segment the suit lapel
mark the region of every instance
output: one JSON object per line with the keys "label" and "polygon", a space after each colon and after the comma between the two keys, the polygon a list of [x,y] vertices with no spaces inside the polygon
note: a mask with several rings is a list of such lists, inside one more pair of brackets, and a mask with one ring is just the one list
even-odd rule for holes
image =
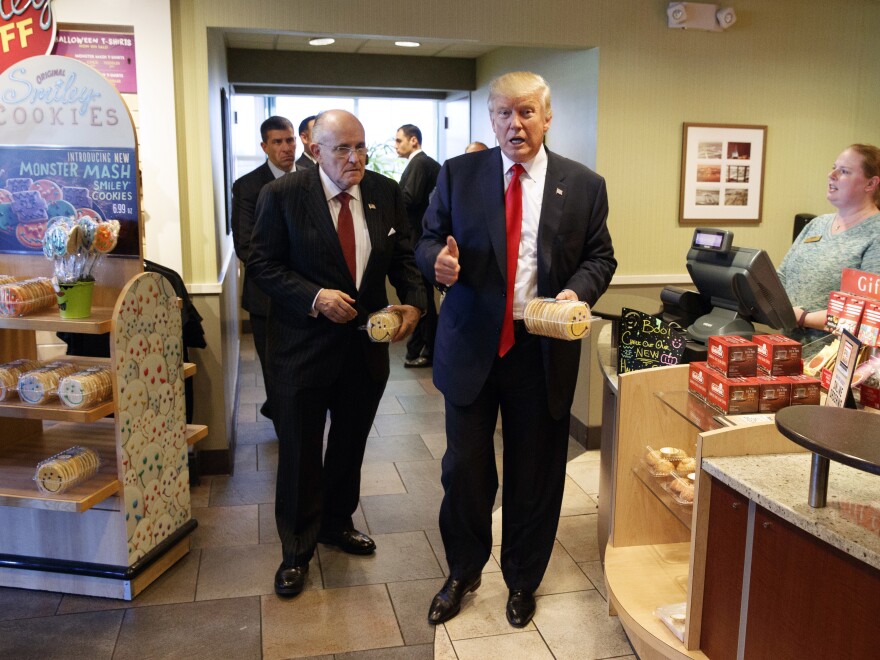
{"label": "suit lapel", "polygon": [[308,188],[305,201],[307,217],[312,218],[315,225],[320,234],[327,242],[337,261],[337,268],[354,284],[351,278],[328,205],[323,187],[321,183],[317,168],[309,168],[308,173]]}
{"label": "suit lapel", "polygon": [[371,244],[370,256],[364,270],[361,281],[362,286],[367,280],[375,260],[374,256],[377,252],[383,238],[382,206],[379,197],[378,190],[373,184],[372,178],[366,174],[360,184],[361,202],[363,206],[364,217]]}
{"label": "suit lapel", "polygon": [[547,150],[548,162],[539,223],[538,240],[538,280],[539,296],[541,291],[547,291],[549,284],[549,276],[552,259],[552,252],[554,237],[558,234],[567,192],[564,173],[558,166],[558,159]]}
{"label": "suit lapel", "polygon": [[490,160],[490,166],[486,168],[480,182],[480,190],[490,192],[482,196],[488,231],[492,245],[502,277],[506,280],[507,268],[506,223],[504,191],[504,176],[500,149],[496,147],[496,152]]}

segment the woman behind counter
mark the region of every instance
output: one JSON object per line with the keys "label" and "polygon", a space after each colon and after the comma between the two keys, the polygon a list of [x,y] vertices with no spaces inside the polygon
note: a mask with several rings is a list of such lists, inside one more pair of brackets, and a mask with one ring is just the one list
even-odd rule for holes
{"label": "woman behind counter", "polygon": [[820,330],[824,327],[829,294],[839,289],[843,267],[880,274],[880,149],[871,145],[853,144],[839,155],[828,177],[826,198],[837,209],[837,213],[818,216],[805,226],[785,256],[779,268],[780,278],[793,305],[798,324],[802,328]]}

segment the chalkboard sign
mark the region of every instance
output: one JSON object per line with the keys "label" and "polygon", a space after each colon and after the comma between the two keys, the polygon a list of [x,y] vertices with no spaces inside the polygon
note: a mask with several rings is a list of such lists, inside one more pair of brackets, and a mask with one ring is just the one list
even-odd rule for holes
{"label": "chalkboard sign", "polygon": [[658,317],[633,309],[623,308],[618,328],[618,374],[660,366],[668,366],[681,363],[685,348],[686,333],[676,325],[667,323]]}

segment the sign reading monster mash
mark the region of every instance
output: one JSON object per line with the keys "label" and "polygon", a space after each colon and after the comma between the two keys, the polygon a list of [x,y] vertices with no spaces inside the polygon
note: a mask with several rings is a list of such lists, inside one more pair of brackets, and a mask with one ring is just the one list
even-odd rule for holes
{"label": "sign reading monster mash", "polygon": [[51,218],[62,216],[78,218],[87,215],[98,221],[114,219],[120,221],[120,233],[114,256],[140,256],[138,173],[135,134],[127,108],[115,88],[89,66],[67,57],[40,55],[15,64],[0,75],[0,253],[40,253],[43,236]]}

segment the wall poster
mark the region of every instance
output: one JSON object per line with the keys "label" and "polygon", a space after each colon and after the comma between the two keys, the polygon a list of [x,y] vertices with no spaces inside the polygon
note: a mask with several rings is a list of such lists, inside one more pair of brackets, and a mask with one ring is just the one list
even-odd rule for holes
{"label": "wall poster", "polygon": [[0,75],[0,253],[42,253],[42,237],[52,217],[92,217],[96,220],[120,220],[120,233],[114,256],[140,256],[138,172],[135,136],[126,105],[115,89],[95,70],[74,59],[50,55],[33,57],[14,64]]}

